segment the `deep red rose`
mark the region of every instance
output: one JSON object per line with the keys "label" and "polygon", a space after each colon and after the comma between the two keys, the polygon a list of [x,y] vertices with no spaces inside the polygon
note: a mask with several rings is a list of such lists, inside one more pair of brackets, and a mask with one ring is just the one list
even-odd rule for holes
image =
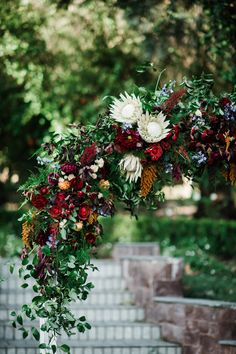
{"label": "deep red rose", "polygon": [[76,165],[72,163],[67,162],[65,163],[61,166],[61,169],[64,173],[68,174],[72,174],[76,173],[77,169],[77,166]]}
{"label": "deep red rose", "polygon": [[92,186],[91,185],[87,185],[86,187],[86,191],[89,192],[92,188]]}
{"label": "deep red rose", "polygon": [[33,195],[31,201],[32,205],[38,209],[42,209],[47,205],[48,201],[43,195],[39,194],[35,195]]}
{"label": "deep red rose", "polygon": [[96,242],[96,234],[91,232],[87,232],[89,233],[86,233],[85,238],[88,243],[92,245]]}
{"label": "deep red rose", "polygon": [[78,214],[77,214],[80,220],[84,221],[87,220],[90,214],[91,209],[90,208],[88,205],[84,204],[80,206],[78,212]]}
{"label": "deep red rose", "polygon": [[138,131],[130,129],[124,130],[120,128],[117,129],[117,134],[114,142],[116,150],[123,151],[131,149],[138,149],[136,148],[141,147],[141,138]]}
{"label": "deep red rose", "polygon": [[231,100],[229,98],[225,97],[224,97],[220,99],[219,102],[220,107],[223,108],[228,104],[231,104]]}
{"label": "deep red rose", "polygon": [[154,144],[152,145],[148,148],[145,150],[145,153],[149,154],[151,158],[151,160],[155,161],[159,160],[163,153],[163,152],[162,148],[160,144]]}
{"label": "deep red rose", "polygon": [[61,216],[62,212],[62,210],[60,206],[56,206],[56,205],[54,206],[49,209],[49,213],[51,217],[55,218],[59,218]]}
{"label": "deep red rose", "polygon": [[44,194],[48,194],[49,192],[49,188],[45,186],[42,186],[40,189],[40,193],[44,195]]}
{"label": "deep red rose", "polygon": [[58,184],[58,180],[60,176],[59,175],[59,174],[52,172],[48,175],[48,178],[47,176],[48,182],[49,184],[54,186]]}

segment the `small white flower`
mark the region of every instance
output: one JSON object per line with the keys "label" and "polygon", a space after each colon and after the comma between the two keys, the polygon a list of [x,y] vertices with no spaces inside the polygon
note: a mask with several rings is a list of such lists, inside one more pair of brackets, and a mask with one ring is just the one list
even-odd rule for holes
{"label": "small white flower", "polygon": [[95,173],[91,173],[90,175],[93,179],[97,179],[97,174]]}
{"label": "small white flower", "polygon": [[197,111],[196,109],[195,116],[200,117],[202,117],[202,112],[198,109]]}
{"label": "small white flower", "polygon": [[102,168],[104,166],[104,162],[103,158],[102,158],[95,160],[95,164],[100,168]]}
{"label": "small white flower", "polygon": [[69,182],[70,181],[75,178],[75,175],[73,174],[69,174],[68,177]]}
{"label": "small white flower", "polygon": [[103,194],[101,193],[98,194],[98,199],[99,199],[103,198]]}
{"label": "small white flower", "polygon": [[60,182],[64,182],[65,179],[61,177],[57,180]]}
{"label": "small white flower", "polygon": [[138,130],[142,139],[149,143],[155,143],[160,141],[164,139],[168,134],[170,130],[166,127],[170,124],[168,120],[165,121],[166,116],[161,112],[157,115],[152,115],[148,113],[150,112],[146,112],[146,114],[143,114],[138,121]]}
{"label": "small white flower", "polygon": [[128,180],[130,182],[137,182],[138,178],[141,177],[142,172],[142,168],[143,168],[139,158],[131,154],[127,154],[120,162],[119,165],[122,172],[126,174],[126,180]]}
{"label": "small white flower", "polygon": [[136,123],[138,119],[142,114],[142,105],[139,97],[137,97],[133,94],[129,96],[127,92],[124,93],[126,94],[120,94],[120,99],[115,99],[110,107],[111,116],[115,121],[123,123],[127,123],[131,124]]}
{"label": "small white flower", "polygon": [[99,168],[98,165],[91,165],[90,168],[91,171],[95,173],[97,172]]}

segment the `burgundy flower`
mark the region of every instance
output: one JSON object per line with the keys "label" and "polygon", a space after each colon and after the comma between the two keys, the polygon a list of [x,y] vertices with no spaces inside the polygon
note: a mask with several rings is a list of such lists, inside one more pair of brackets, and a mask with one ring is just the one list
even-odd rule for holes
{"label": "burgundy flower", "polygon": [[83,180],[79,178],[75,178],[71,180],[71,187],[75,189],[76,190],[81,190],[83,188],[84,184]]}
{"label": "burgundy flower", "polygon": [[171,144],[165,141],[162,141],[161,144],[161,148],[162,146],[163,150],[167,150],[166,151],[170,150],[171,146]]}
{"label": "burgundy flower", "polygon": [[59,175],[59,174],[52,172],[48,175],[48,182],[49,184],[54,186],[58,184],[58,180],[60,176]]}
{"label": "burgundy flower", "polygon": [[62,210],[60,206],[54,205],[56,206],[54,206],[49,209],[49,213],[52,218],[59,218],[61,216],[62,212]]}
{"label": "burgundy flower", "polygon": [[55,201],[54,203],[59,206],[61,206],[61,204],[65,201],[66,195],[66,193],[62,192],[57,192],[55,196]]}
{"label": "burgundy flower", "polygon": [[77,214],[80,220],[84,221],[87,220],[90,214],[91,209],[90,208],[88,205],[84,204],[80,206],[78,212],[78,214]]}
{"label": "burgundy flower", "polygon": [[48,201],[43,195],[39,194],[35,195],[33,195],[31,201],[32,205],[38,209],[40,210],[44,208],[47,205]]}
{"label": "burgundy flower", "polygon": [[77,194],[78,198],[82,199],[83,198],[85,197],[85,193],[82,191],[78,191]]}
{"label": "burgundy flower", "polygon": [[64,173],[68,174],[72,174],[76,173],[77,169],[77,166],[76,165],[72,163],[67,162],[65,163],[61,166],[61,169]]}
{"label": "burgundy flower", "polygon": [[219,102],[220,107],[223,108],[228,104],[231,104],[231,100],[227,97],[224,97],[220,99]]}
{"label": "burgundy flower", "polygon": [[85,238],[88,243],[92,245],[96,242],[96,234],[91,232],[87,232],[89,233],[86,233]]}
{"label": "burgundy flower", "polygon": [[93,143],[92,145],[85,148],[80,160],[81,165],[84,166],[89,165],[94,159],[97,153],[97,150],[96,143]]}
{"label": "burgundy flower", "polygon": [[138,131],[130,129],[124,130],[123,130],[120,128],[117,129],[117,134],[114,142],[116,150],[122,152],[126,150],[132,149],[136,149],[138,147],[141,147],[141,138]]}
{"label": "burgundy flower", "polygon": [[175,141],[178,139],[180,129],[179,125],[174,125],[173,128],[173,133],[172,140]]}
{"label": "burgundy flower", "polygon": [[156,161],[160,159],[163,154],[163,152],[162,148],[160,144],[154,144],[152,145],[148,148],[145,150],[145,153],[149,154],[151,158],[151,160]]}
{"label": "burgundy flower", "polygon": [[48,194],[49,192],[49,188],[45,186],[42,186],[40,189],[40,193],[44,195],[44,194]]}
{"label": "burgundy flower", "polygon": [[44,246],[48,240],[48,237],[46,233],[42,231],[37,235],[35,242],[39,245]]}

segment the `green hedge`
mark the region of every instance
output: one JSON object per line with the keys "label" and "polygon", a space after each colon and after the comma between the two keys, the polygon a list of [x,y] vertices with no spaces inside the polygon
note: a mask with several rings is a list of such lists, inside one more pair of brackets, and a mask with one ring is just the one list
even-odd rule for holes
{"label": "green hedge", "polygon": [[163,249],[170,246],[185,248],[190,250],[196,246],[201,249],[210,254],[218,256],[226,259],[235,257],[236,253],[236,221],[204,219],[192,219],[180,218],[176,219],[160,218],[153,214],[141,215],[138,220],[132,219],[127,215],[118,215],[111,219],[104,220],[105,241],[115,242],[118,241],[137,241],[141,242],[154,241],[158,242]]}

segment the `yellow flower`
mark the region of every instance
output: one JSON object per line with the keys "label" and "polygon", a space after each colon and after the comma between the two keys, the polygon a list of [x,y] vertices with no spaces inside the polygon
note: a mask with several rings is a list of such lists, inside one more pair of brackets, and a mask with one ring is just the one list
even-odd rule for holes
{"label": "yellow flower", "polygon": [[110,188],[110,182],[107,180],[102,179],[101,181],[100,179],[99,186],[101,189],[106,189],[106,190]]}
{"label": "yellow flower", "polygon": [[81,221],[79,222],[77,222],[73,225],[75,225],[76,231],[81,231],[83,227],[83,222]]}

